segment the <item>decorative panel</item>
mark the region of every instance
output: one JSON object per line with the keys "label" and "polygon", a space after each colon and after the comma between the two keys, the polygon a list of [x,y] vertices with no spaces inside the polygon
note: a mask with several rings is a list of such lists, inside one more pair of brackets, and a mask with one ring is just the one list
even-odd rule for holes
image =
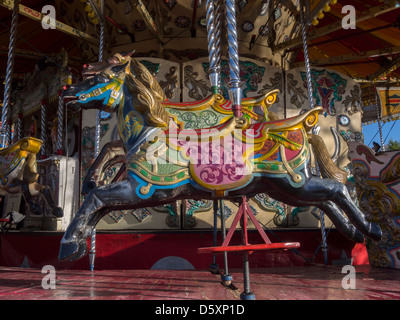
{"label": "decorative panel", "polygon": [[[242,95],[243,98],[250,97],[254,97],[266,93],[275,89],[279,89],[280,91],[274,104],[270,110],[283,118],[284,93],[283,95],[283,79],[281,70],[271,66],[263,62],[247,58],[240,59],[240,71]],[[199,59],[183,63],[182,68],[183,76],[182,85],[183,83],[182,92],[183,101],[201,100],[211,95],[211,88],[208,73],[209,62],[208,58],[201,58]],[[221,94],[228,99],[229,81],[229,65],[227,59],[222,59],[221,64]]]}
{"label": "decorative panel", "polygon": [[[347,153],[347,147],[344,139],[346,134],[353,134],[359,136],[362,140],[361,115],[361,93],[359,85],[352,79],[344,75],[332,70],[320,68],[311,68],[312,77],[313,97],[315,106],[323,106],[323,114],[319,116],[318,124],[320,128],[319,134],[328,146],[335,146],[335,140],[330,129],[331,127],[335,128],[340,136],[340,147],[338,163],[340,167],[344,167],[348,164]],[[286,103],[287,117],[293,117],[310,108],[307,86],[306,73],[304,68],[297,68],[286,72]],[[328,149],[333,153],[335,148]]]}

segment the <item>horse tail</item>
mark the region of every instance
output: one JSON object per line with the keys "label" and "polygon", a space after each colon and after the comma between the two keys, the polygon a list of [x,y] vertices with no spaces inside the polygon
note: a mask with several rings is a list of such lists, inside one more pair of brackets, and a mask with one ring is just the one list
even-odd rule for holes
{"label": "horse tail", "polygon": [[326,146],[322,138],[318,135],[310,134],[308,138],[309,143],[312,145],[315,157],[318,164],[319,169],[322,176],[324,178],[335,180],[344,183],[347,181],[347,172],[341,169],[335,165],[330,156]]}

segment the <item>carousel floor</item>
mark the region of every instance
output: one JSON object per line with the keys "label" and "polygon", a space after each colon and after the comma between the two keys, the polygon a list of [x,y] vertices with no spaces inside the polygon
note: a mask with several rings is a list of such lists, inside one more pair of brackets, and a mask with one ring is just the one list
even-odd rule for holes
{"label": "carousel floor", "polygon": [[[214,275],[207,271],[157,270],[100,270],[92,272],[84,270],[55,270],[55,289],[43,289],[42,284],[50,285],[50,273],[43,273],[38,269],[8,268],[0,266],[0,300],[7,300],[184,300],[240,300],[240,294],[243,290],[243,276],[240,270],[234,270],[232,274],[234,279],[232,288],[222,286],[218,275]],[[342,272],[342,266],[315,266],[280,268],[251,269],[251,288],[255,295],[257,300],[357,300],[400,300],[400,270],[373,268],[369,266],[356,266],[355,281],[355,289],[342,289],[342,279],[349,274]],[[345,279],[344,282],[351,283]]]}

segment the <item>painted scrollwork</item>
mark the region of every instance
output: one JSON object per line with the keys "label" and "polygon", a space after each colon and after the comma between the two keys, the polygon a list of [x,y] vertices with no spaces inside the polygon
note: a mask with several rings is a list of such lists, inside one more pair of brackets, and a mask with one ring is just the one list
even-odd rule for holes
{"label": "painted scrollwork", "polygon": [[178,209],[178,204],[179,203],[175,202],[174,203],[156,207],[153,208],[155,211],[163,213],[168,213],[167,217],[166,218],[166,223],[169,227],[174,228],[179,227],[178,214],[177,215]]}
{"label": "painted scrollwork", "polygon": [[[324,116],[330,115],[335,117],[336,111],[335,102],[342,101],[342,98],[346,90],[347,81],[343,78],[337,73],[333,72],[329,72],[326,70],[319,70],[311,69],[311,76],[313,91],[313,97],[316,101],[316,105],[322,106]],[[306,76],[306,72],[299,72],[303,80],[303,84],[304,88],[307,88]]]}
{"label": "painted scrollwork", "polygon": [[288,72],[287,77],[287,89],[290,96],[290,103],[295,105],[298,108],[302,108],[307,100],[307,96],[301,86],[297,87],[298,83],[298,81],[294,79],[294,75]]}
{"label": "painted scrollwork", "polygon": [[399,182],[400,178],[400,155],[393,157],[392,159],[389,163],[386,168],[382,170],[382,182],[386,183],[390,183]]}
{"label": "painted scrollwork", "polygon": [[216,113],[210,110],[204,110],[200,112],[192,112],[190,111],[182,112],[178,110],[171,110],[170,113],[178,116],[184,123],[184,129],[206,128],[214,126],[220,123],[221,117]]}
{"label": "painted scrollwork", "polygon": [[197,221],[195,217],[194,218],[195,211],[202,212],[202,211],[206,211],[210,208],[212,207],[212,201],[208,200],[196,200],[190,199],[185,201],[186,207],[186,212],[184,216],[184,227],[189,228],[193,228],[197,225]]}
{"label": "painted scrollwork", "polygon": [[[240,75],[240,82],[239,86],[241,87],[243,97],[247,97],[249,93],[258,91],[258,86],[262,81],[266,67],[262,67],[253,62],[249,61],[239,61]],[[221,63],[221,88],[220,86],[221,93],[225,98],[229,98],[229,94],[228,94],[230,86],[230,69],[229,64],[227,60],[222,60]],[[203,70],[208,74],[209,72],[209,63],[202,63]]]}
{"label": "painted scrollwork", "polygon": [[353,90],[350,90],[350,95],[346,96],[343,102],[347,111],[349,115],[352,115],[356,113],[361,111],[362,103],[361,98],[361,94],[359,86],[355,85],[354,84]]}
{"label": "painted scrollwork", "polygon": [[[271,91],[271,90],[278,89],[281,91],[279,92],[283,92],[283,74],[280,72],[275,72],[273,77],[272,77],[269,79],[271,84],[266,83],[261,90],[260,90],[256,93],[263,94],[264,94]],[[278,103],[279,101],[279,95],[278,95],[275,101],[275,103]]]}
{"label": "painted scrollwork", "polygon": [[168,73],[165,74],[166,81],[159,81],[159,83],[165,94],[168,99],[173,99],[175,94],[175,91],[178,87],[178,68],[174,66],[171,66]]}
{"label": "painted scrollwork", "polygon": [[[257,194],[253,199],[258,205],[262,210],[271,211],[275,212],[275,217],[274,215],[273,221],[276,226],[287,226],[287,219],[284,204],[273,199],[266,194]],[[295,224],[296,226],[299,222],[298,216],[296,215],[297,219],[294,220],[298,220]]]}
{"label": "painted scrollwork", "polygon": [[212,92],[210,87],[205,80],[201,79],[195,79],[197,78],[199,74],[193,70],[193,66],[189,65],[187,65],[184,69],[184,84],[189,90],[189,97],[198,100],[204,99],[207,95],[207,94]]}

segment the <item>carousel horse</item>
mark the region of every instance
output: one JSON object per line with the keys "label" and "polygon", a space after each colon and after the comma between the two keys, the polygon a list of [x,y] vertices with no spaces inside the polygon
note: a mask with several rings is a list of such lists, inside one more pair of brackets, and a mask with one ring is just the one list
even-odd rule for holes
{"label": "carousel horse", "polygon": [[[311,135],[311,131],[317,121],[321,108],[317,107],[296,117],[269,122],[265,115],[259,119],[254,119],[244,110],[246,116],[236,119],[228,109],[220,122],[210,127],[185,126],[188,121],[175,111],[180,108],[176,103],[169,113],[162,89],[147,69],[130,55],[117,54],[106,61],[85,65],[83,72],[83,81],[66,88],[63,93],[64,102],[72,110],[100,108],[108,112],[116,111],[118,131],[125,151],[126,163],[126,179],[98,187],[90,191],[66,231],[60,244],[59,259],[77,260],[87,253],[86,239],[101,218],[110,211],[132,209],[166,204],[182,199],[225,199],[233,201],[261,193],[266,193],[277,200],[296,207],[315,206],[327,214],[340,232],[353,241],[364,242],[364,236],[380,241],[382,235],[379,226],[366,220],[363,214],[353,202],[344,184],[338,180],[346,178],[339,172],[327,172],[335,168],[325,166],[330,159],[320,137]],[[314,150],[322,172],[335,179],[323,179],[312,175],[310,168],[310,142],[321,147]]]}
{"label": "carousel horse", "polygon": [[[166,109],[176,122],[186,129],[191,128],[207,128],[214,124],[224,122],[232,116],[230,105],[230,101],[225,99],[222,95],[215,94],[201,101],[188,103],[180,103],[163,101],[162,106]],[[116,140],[105,144],[88,171],[82,183],[82,189],[81,193],[85,195],[94,188],[105,183],[105,178],[109,169],[118,164],[122,164],[116,174],[112,181],[116,182],[126,177],[126,160],[124,147],[121,140]],[[242,106],[246,117],[251,121],[261,121],[278,120],[277,116],[267,109],[275,102],[278,90],[273,90],[257,97],[242,99]]]}
{"label": "carousel horse", "polygon": [[22,193],[22,194],[32,214],[38,215],[43,213],[40,207],[33,201],[33,197],[37,196],[41,196],[55,217],[63,217],[63,208],[57,207],[51,195],[49,187],[36,183],[39,176],[37,169],[36,155],[40,150],[43,141],[32,137],[20,139],[14,144],[6,148],[0,149],[0,195]]}

